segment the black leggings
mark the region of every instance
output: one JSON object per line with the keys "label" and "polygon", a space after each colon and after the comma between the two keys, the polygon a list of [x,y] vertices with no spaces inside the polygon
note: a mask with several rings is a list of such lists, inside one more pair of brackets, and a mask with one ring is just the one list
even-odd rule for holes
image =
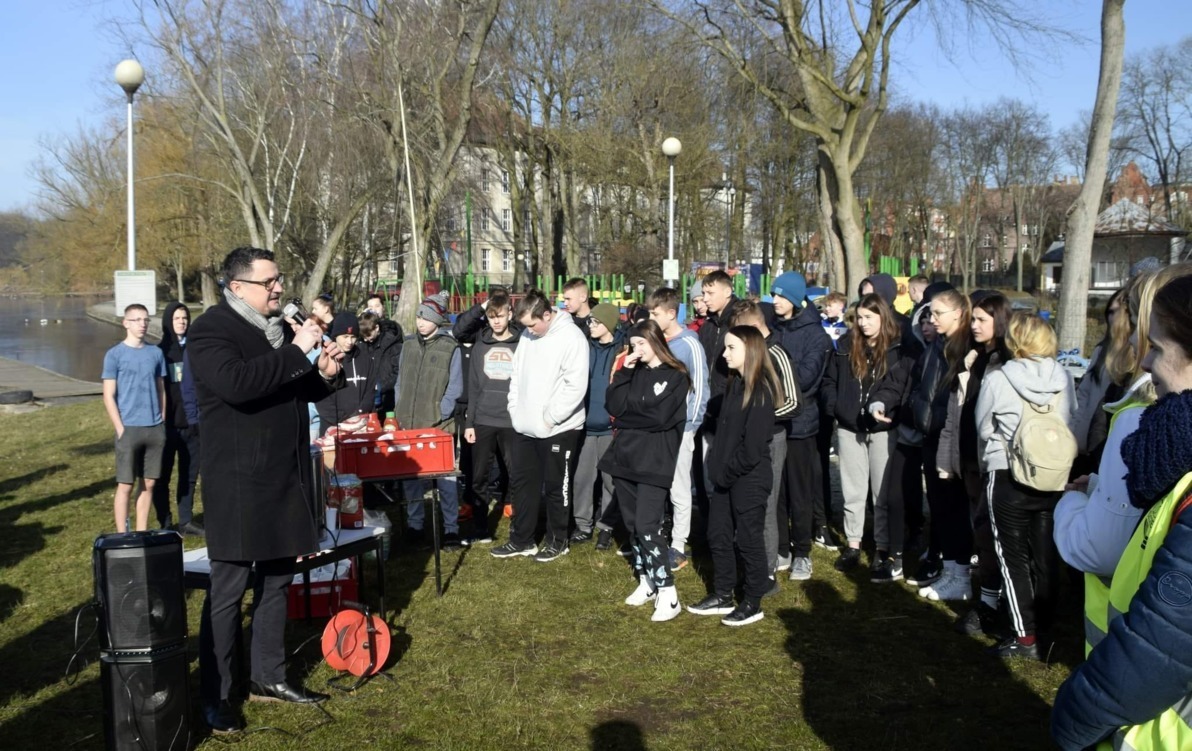
{"label": "black leggings", "polygon": [[715,593],[724,596],[732,595],[737,583],[736,559],[738,550],[744,565],[744,599],[758,604],[769,588],[770,567],[766,559],[764,540],[764,531],[767,500],[772,484],[772,473],[769,461],[763,461],[727,488],[715,488],[711,496],[707,526],[708,541],[714,569],[713,583]]}
{"label": "black leggings", "polygon": [[990,516],[990,502],[987,477],[983,477],[977,468],[963,465],[962,473],[966,491],[968,495],[973,546],[978,558],[978,583],[982,591],[993,595],[1001,591],[1003,579],[996,552]]}
{"label": "black leggings", "polygon": [[969,516],[969,504],[963,481],[957,477],[946,479],[940,478],[937,469],[937,443],[924,443],[923,448],[923,461],[927,490],[927,500],[931,515],[930,526],[930,551],[944,560],[968,564],[972,551],[972,528]]}
{"label": "black leggings", "polygon": [[777,505],[778,521],[778,549],[781,554],[789,552],[795,557],[810,557],[817,506],[822,511],[819,499],[822,479],[816,436],[803,438],[788,439],[784,466],[782,494]]}

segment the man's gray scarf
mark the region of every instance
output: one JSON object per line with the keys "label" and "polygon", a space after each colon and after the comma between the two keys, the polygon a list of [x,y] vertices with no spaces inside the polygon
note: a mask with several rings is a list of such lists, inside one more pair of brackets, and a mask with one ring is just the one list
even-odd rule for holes
{"label": "man's gray scarf", "polygon": [[224,288],[225,299],[235,312],[251,324],[264,332],[271,346],[276,350],[284,344],[284,320],[279,316],[267,318],[254,309],[232,292],[229,288]]}

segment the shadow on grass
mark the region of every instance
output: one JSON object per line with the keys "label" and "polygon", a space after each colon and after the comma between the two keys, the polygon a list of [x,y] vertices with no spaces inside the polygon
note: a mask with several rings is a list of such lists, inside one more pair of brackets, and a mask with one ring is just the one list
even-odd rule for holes
{"label": "shadow on grass", "polygon": [[0,584],[0,624],[12,615],[24,600],[24,592],[18,588],[10,586],[6,584]]}
{"label": "shadow on grass", "polygon": [[10,478],[0,482],[0,497],[21,489],[27,485],[38,481],[69,468],[67,464],[56,464],[51,466],[41,468],[17,477]]}
{"label": "shadow on grass", "polygon": [[591,751],[647,751],[642,730],[636,723],[618,720],[614,720],[602,723],[592,728],[589,734]]}
{"label": "shadow on grass", "polygon": [[[0,663],[3,667],[5,678],[0,683],[0,707],[9,704],[15,697],[33,694],[63,679],[74,648],[76,613],[90,602],[82,602],[67,610],[61,611],[32,630],[5,643],[0,649]],[[83,649],[83,654],[89,661],[98,657],[98,639],[93,630],[98,624],[98,611],[83,613],[79,618],[79,640],[89,639]],[[0,738],[7,737],[0,726]]]}
{"label": "shadow on grass", "polygon": [[34,500],[0,507],[0,529],[5,530],[4,545],[0,547],[0,569],[15,566],[27,557],[38,553],[45,549],[48,538],[61,532],[65,527],[60,525],[48,526],[41,521],[20,524],[16,521],[26,514],[45,511],[81,497],[88,497],[110,486],[110,482],[102,481],[69,491]]}
{"label": "shadow on grass", "polygon": [[70,450],[73,454],[80,456],[93,456],[109,454],[114,455],[114,443],[112,439],[102,441],[90,444],[72,447]]}
{"label": "shadow on grass", "polygon": [[802,666],[801,700],[804,719],[826,746],[833,748],[987,748],[994,742],[1000,748],[1047,748],[1049,706],[1022,677],[1033,670],[1047,670],[1038,664],[1008,665],[986,654],[986,643],[952,633],[949,615],[925,603],[904,587],[887,586],[878,591],[863,584],[859,596],[872,602],[861,604],[844,600],[829,582],[812,580],[803,585],[808,607],[776,611],[789,632],[785,647],[794,662]]}

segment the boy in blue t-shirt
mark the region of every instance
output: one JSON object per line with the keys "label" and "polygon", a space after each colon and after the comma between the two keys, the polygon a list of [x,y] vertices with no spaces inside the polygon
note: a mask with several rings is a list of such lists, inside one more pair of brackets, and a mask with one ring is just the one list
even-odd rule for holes
{"label": "boy in blue t-shirt", "polygon": [[145,346],[144,339],[149,320],[147,307],[133,303],[124,310],[123,325],[127,332],[126,338],[105,354],[102,373],[104,406],[115,429],[116,469],[117,486],[114,503],[114,513],[117,532],[128,532],[128,513],[132,489],[138,477],[142,478],[142,487],[135,504],[135,530],[146,531],[155,482],[160,475],[166,435],[164,426],[166,362],[159,347]]}

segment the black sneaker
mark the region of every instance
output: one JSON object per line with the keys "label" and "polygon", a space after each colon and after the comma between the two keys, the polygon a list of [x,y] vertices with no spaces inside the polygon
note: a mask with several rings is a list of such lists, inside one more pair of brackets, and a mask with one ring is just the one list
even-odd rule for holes
{"label": "black sneaker", "polygon": [[690,605],[686,608],[690,613],[698,615],[726,615],[734,612],[734,603],[731,595],[720,595],[712,593],[694,605]]}
{"label": "black sneaker", "polygon": [[883,583],[903,580],[903,566],[901,557],[889,557],[882,561],[879,567],[871,571],[871,582],[878,583]]}
{"label": "black sneaker", "polygon": [[612,548],[612,532],[609,530],[600,529],[597,535],[597,539],[595,547],[597,551],[606,551]]}
{"label": "black sneaker", "polygon": [[860,549],[856,548],[846,547],[841,552],[834,564],[835,569],[842,572],[847,572],[856,568],[860,564],[861,553]]}
{"label": "black sneaker", "polygon": [[997,610],[982,602],[978,601],[974,607],[957,619],[954,625],[954,630],[958,633],[968,635],[983,634],[996,637],[1003,641],[1008,635],[1001,632]]}
{"label": "black sneaker", "polygon": [[919,563],[913,575],[906,579],[907,583],[913,586],[920,587],[926,587],[935,582],[942,576],[943,568],[941,560],[934,558],[927,558]]}
{"label": "black sneaker", "polygon": [[627,558],[631,558],[634,556],[634,552],[632,544],[627,542],[619,548],[618,553],[621,556]]}
{"label": "black sneaker", "polygon": [[534,557],[535,561],[540,562],[549,562],[568,554],[569,548],[567,544],[560,544],[553,542],[548,542],[538,552]]}
{"label": "black sneaker", "polygon": [[593,539],[593,535],[591,531],[584,531],[577,529],[570,535],[569,542],[571,544],[581,544],[589,542]]}
{"label": "black sneaker", "polygon": [[874,573],[881,569],[883,564],[887,557],[887,553],[885,551],[877,550],[871,558],[869,568],[871,573]]}
{"label": "black sneaker", "polygon": [[813,538],[813,543],[818,547],[829,550],[837,550],[839,545],[830,529],[826,526],[821,526],[815,534]]}
{"label": "black sneaker", "polygon": [[460,538],[457,533],[448,533],[443,536],[440,543],[440,550],[444,552],[454,552],[460,550],[463,546]]}
{"label": "black sneaker", "polygon": [[762,599],[771,597],[781,593],[781,588],[776,576],[771,576],[769,580],[770,581],[770,585],[767,591],[762,595]]}
{"label": "black sneaker", "polygon": [[1021,659],[1040,660],[1040,655],[1037,643],[1028,645],[1023,644],[1012,635],[988,651],[992,655],[1004,659]]}
{"label": "black sneaker", "polygon": [[764,616],[760,604],[751,603],[748,599],[740,603],[733,611],[721,619],[721,623],[726,626],[735,627],[746,625],[761,620]]}
{"label": "black sneaker", "polygon": [[205,537],[205,531],[202,526],[194,521],[179,525],[178,532],[183,535],[198,537]]}
{"label": "black sneaker", "polygon": [[512,541],[510,541],[489,551],[494,558],[505,558],[521,556],[535,556],[539,551],[537,546],[532,543],[524,545],[520,545]]}

